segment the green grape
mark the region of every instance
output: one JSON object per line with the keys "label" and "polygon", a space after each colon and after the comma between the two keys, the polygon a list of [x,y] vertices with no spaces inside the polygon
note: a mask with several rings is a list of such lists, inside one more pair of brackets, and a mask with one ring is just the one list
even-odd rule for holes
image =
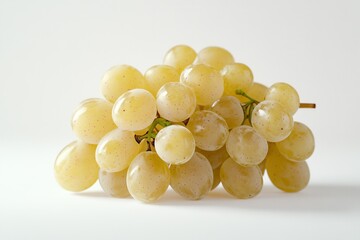
{"label": "green grape", "polygon": [[99,166],[104,170],[110,172],[117,172],[122,170],[127,169],[134,157],[138,154],[141,149],[139,144],[136,142],[135,137],[133,132],[121,130],[122,129],[115,129],[104,136],[99,143],[96,150],[96,160]]}
{"label": "green grape", "polygon": [[215,169],[213,169],[213,184],[211,190],[213,190],[219,185],[221,181],[220,180],[220,172],[221,166]]}
{"label": "green grape", "polygon": [[283,109],[291,115],[294,115],[298,109],[300,104],[300,101],[299,96],[296,90],[290,85],[286,83],[279,82],[272,85],[268,90],[265,99],[279,102],[283,107]]}
{"label": "green grape", "polygon": [[213,103],[209,110],[216,112],[218,114],[225,119],[229,128],[231,129],[239,126],[243,123],[244,119],[244,112],[240,102],[239,101],[236,97],[232,96],[223,96],[223,97]]}
{"label": "green grape", "polygon": [[309,158],[313,154],[315,147],[315,141],[312,132],[306,125],[299,122],[295,122],[294,127],[290,135],[285,139],[280,142],[277,142],[276,145],[280,153],[286,158],[293,161],[303,161]]}
{"label": "green grape", "polygon": [[105,193],[114,197],[124,198],[130,195],[127,188],[126,181],[127,169],[117,172],[108,172],[104,170],[100,169],[99,174],[99,182],[101,186]]}
{"label": "green grape", "polygon": [[116,128],[116,126],[112,119],[111,113],[113,105],[107,101],[100,99],[94,98],[92,99],[88,99],[80,103],[76,110],[74,112],[72,118],[71,124],[73,131],[78,138],[85,142],[89,144],[97,144],[104,135],[110,131]]}
{"label": "green grape", "polygon": [[197,104],[202,106],[211,105],[215,101],[220,98],[223,94],[224,88],[224,82],[221,76],[218,71],[210,67],[203,64],[196,65],[191,65],[186,68],[182,73],[180,77],[180,81],[194,90],[197,100]]}
{"label": "green grape", "polygon": [[270,144],[268,154],[266,158],[266,169],[269,177],[272,183],[278,188],[286,192],[296,192],[300,191],[306,187],[308,183],[310,178],[310,174],[308,166],[305,161],[299,162],[294,162],[287,159],[280,154],[275,144]]}
{"label": "green grape", "polygon": [[195,142],[194,138],[192,134],[186,127],[177,125],[171,125],[160,130],[156,136],[155,141],[155,149],[160,158],[167,163],[172,164],[182,164],[190,160],[195,151]]}
{"label": "green grape", "polygon": [[190,47],[185,45],[177,45],[170,49],[166,54],[163,61],[164,64],[167,65],[174,67],[180,73],[188,66],[192,64],[194,61],[197,55],[195,51]]}
{"label": "green grape", "polygon": [[[269,88],[264,85],[256,82],[253,82],[252,86],[246,92],[247,95],[259,102],[264,101],[267,93],[268,89]],[[249,101],[249,99],[243,96],[238,95],[238,100],[239,98],[240,102],[245,103]]]}
{"label": "green grape", "polygon": [[147,151],[149,152],[140,152],[131,163],[129,167],[126,180],[128,189],[132,197],[139,201],[146,202],[153,202],[159,199],[166,191],[170,183],[170,172],[168,167],[166,163],[162,161],[156,153]]}
{"label": "green grape", "polygon": [[194,113],[190,118],[188,123],[186,127],[191,131],[194,136],[196,145],[200,149],[208,151],[214,151],[220,149],[225,144],[229,134],[228,129],[226,122],[222,117],[215,113],[211,111],[206,110],[202,110]]}
{"label": "green grape", "polygon": [[178,82],[180,77],[178,71],[174,68],[170,66],[164,65],[156,65],[147,70],[144,75],[146,83],[147,89],[155,96],[160,88],[165,84],[171,82]]}
{"label": "green grape", "polygon": [[265,138],[264,138],[259,134],[251,127],[247,126],[241,126],[235,128],[231,130],[227,141],[226,146],[227,151],[232,159],[239,164],[243,166],[252,166],[260,164],[265,158],[268,150],[268,144]]}
{"label": "green grape", "polygon": [[238,89],[244,90],[242,91],[246,92],[250,89],[253,83],[253,76],[252,72],[250,68],[244,64],[238,63],[235,63],[227,65],[221,70],[221,75],[223,76],[224,82],[224,94],[227,95],[240,97],[238,96],[237,96],[235,91]]}
{"label": "green grape", "polygon": [[278,142],[283,140],[289,136],[292,130],[294,125],[292,116],[288,112],[284,111],[283,107],[279,103],[274,101],[266,100],[267,101],[260,102],[253,110],[251,119],[253,128],[260,134],[269,142]]}
{"label": "green grape", "polygon": [[225,144],[224,146],[217,150],[213,151],[206,151],[199,148],[196,149],[196,152],[198,152],[204,155],[209,161],[213,169],[216,169],[220,167],[223,162],[229,158],[229,157]]}
{"label": "green grape", "polygon": [[125,65],[119,65],[111,68],[107,71],[103,77],[101,84],[101,91],[104,97],[110,102],[114,103],[118,98],[121,95],[127,91],[132,89],[145,87],[145,80],[142,74],[138,70],[131,66]]}
{"label": "green grape", "polygon": [[156,117],[157,111],[156,105],[156,101],[153,95],[149,92],[143,89],[134,89],[126,92],[120,96],[114,105],[112,112],[112,117],[116,125],[120,128],[124,130],[133,131],[141,130],[151,125]]}
{"label": "green grape", "polygon": [[220,70],[226,65],[234,63],[234,59],[231,53],[225,49],[220,47],[206,47],[199,52],[196,61],[195,59],[195,63],[199,64],[197,63],[205,64],[214,68],[219,71]]}
{"label": "green grape", "polygon": [[191,116],[194,112],[196,107],[196,97],[194,91],[189,87],[182,83],[178,82],[174,83],[168,83],[161,87],[157,94],[156,103],[157,101],[157,108],[159,113],[161,117],[173,122],[181,122],[185,120]]}
{"label": "green grape", "polygon": [[69,191],[78,192],[88,189],[90,187],[97,181],[99,168],[95,160],[95,153],[96,145],[87,144],[81,141],[74,141],[61,150],[56,159],[54,169],[55,176],[58,183],[65,189]]}
{"label": "green grape", "polygon": [[171,187],[181,196],[187,199],[196,200],[203,198],[211,189],[213,184],[213,171],[211,166],[209,162],[206,157],[199,153],[195,152],[191,159],[187,162],[183,164],[179,165],[170,165],[171,183]]}
{"label": "green grape", "polygon": [[258,166],[260,169],[262,173],[262,175],[264,175],[266,168],[266,159],[265,159],[259,164],[258,165]]}
{"label": "green grape", "polygon": [[220,176],[221,182],[225,190],[232,195],[237,198],[244,199],[251,198],[259,194],[262,188],[263,184],[263,180],[261,171],[258,166],[244,167],[238,164],[229,157],[222,165],[220,172]]}

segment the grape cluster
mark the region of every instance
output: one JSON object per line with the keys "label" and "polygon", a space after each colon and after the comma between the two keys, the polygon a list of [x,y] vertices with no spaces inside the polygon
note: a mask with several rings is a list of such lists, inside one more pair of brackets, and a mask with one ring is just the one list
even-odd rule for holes
{"label": "grape cluster", "polygon": [[309,181],[310,174],[306,161],[313,153],[315,144],[312,132],[305,124],[293,121],[293,116],[301,105],[297,91],[289,84],[280,82],[268,87],[253,81],[253,73],[247,65],[235,62],[231,52],[219,47],[207,47],[197,53],[189,46],[179,45],[170,49],[166,54],[162,65],[153,66],[143,74],[133,67],[126,65],[114,66],[106,72],[101,82],[101,92],[105,99],[93,98],[81,102],[72,117],[72,128],[77,140],[66,146],[57,157],[54,170],[58,183],[67,190],[75,192],[82,191],[90,187],[98,180],[105,193],[117,197],[131,197],[144,202],[153,202],[160,198],[166,191],[170,185],[175,192],[187,199],[201,199],[221,182],[225,190],[236,198],[245,199],[253,197],[260,193],[263,185],[263,176],[265,169],[271,181],[278,188],[287,192],[296,192],[305,188]]}

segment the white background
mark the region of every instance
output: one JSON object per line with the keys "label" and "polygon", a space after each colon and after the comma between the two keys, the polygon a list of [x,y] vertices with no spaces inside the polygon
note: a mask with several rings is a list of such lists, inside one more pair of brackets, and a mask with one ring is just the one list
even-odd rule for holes
{"label": "white background", "polygon": [[[360,1],[229,1],[184,1],[44,1],[0,0],[0,239],[127,239],[131,238],[192,239],[241,239],[265,237],[271,239],[360,239],[360,139],[359,89],[360,73]],[[303,102],[317,102],[317,110],[300,110],[294,118],[311,126],[316,138],[316,152],[308,162],[313,176],[307,190],[294,194],[285,194],[271,186],[266,176],[263,192],[252,200],[238,200],[227,195],[223,189],[216,190],[200,201],[183,200],[170,191],[156,204],[143,204],[131,199],[112,199],[103,194],[97,184],[83,193],[75,194],[64,191],[58,186],[53,177],[53,163],[60,149],[74,139],[70,126],[70,116],[77,104],[85,98],[100,97],[99,82],[104,72],[113,65],[125,63],[136,67],[143,72],[153,65],[161,63],[165,52],[175,44],[189,44],[197,50],[210,45],[222,46],[231,51],[238,62],[244,62],[252,68],[256,81],[269,85],[278,81],[288,82],[297,89]]]}

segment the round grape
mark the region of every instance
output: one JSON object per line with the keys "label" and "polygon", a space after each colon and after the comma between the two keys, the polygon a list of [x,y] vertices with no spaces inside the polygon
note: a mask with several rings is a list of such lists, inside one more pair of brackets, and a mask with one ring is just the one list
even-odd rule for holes
{"label": "round grape", "polygon": [[225,49],[220,47],[206,47],[199,52],[196,60],[195,61],[198,65],[198,63],[205,64],[214,68],[218,70],[219,71],[220,70],[226,65],[234,63],[234,59],[231,53]]}
{"label": "round grape", "polygon": [[127,188],[126,181],[127,169],[117,172],[108,172],[104,170],[100,169],[99,174],[99,182],[101,186],[105,193],[114,197],[124,198],[130,195]]}

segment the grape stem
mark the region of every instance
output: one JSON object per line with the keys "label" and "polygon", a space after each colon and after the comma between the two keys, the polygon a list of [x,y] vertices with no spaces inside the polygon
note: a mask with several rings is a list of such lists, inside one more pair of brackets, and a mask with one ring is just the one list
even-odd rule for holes
{"label": "grape stem", "polygon": [[148,131],[143,135],[135,135],[135,138],[138,143],[139,143],[144,139],[146,139],[150,149],[150,145],[153,144],[153,140],[154,140],[157,134],[158,130],[156,127],[159,125],[163,127],[166,127],[172,124],[171,122],[163,118],[159,117],[157,118],[156,118],[150,126]]}

